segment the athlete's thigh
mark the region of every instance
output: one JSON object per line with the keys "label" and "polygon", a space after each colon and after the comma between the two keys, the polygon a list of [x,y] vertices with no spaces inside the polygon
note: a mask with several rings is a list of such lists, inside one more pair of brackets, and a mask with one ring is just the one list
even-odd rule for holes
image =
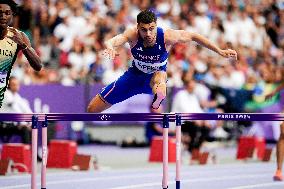
{"label": "athlete's thigh", "polygon": [[143,93],[143,83],[141,86],[141,81],[145,81],[146,80],[142,77],[133,73],[129,71],[127,71],[120,77],[115,81],[109,85],[104,88],[100,94],[101,97],[107,102],[111,104],[115,104],[123,101],[137,94]]}

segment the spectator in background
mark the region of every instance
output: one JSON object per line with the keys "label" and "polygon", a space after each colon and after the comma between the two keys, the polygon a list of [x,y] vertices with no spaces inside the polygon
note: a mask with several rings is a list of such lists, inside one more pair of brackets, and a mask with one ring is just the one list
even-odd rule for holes
{"label": "spectator in background", "polygon": [[[28,100],[22,97],[19,93],[20,87],[20,83],[18,79],[14,77],[10,77],[8,89],[5,94],[5,99],[4,99],[2,108],[0,110],[1,113],[33,113],[29,104]],[[5,143],[10,142],[11,137],[14,135],[20,136],[21,138],[21,142],[27,144],[31,144],[31,123],[27,122],[0,122],[0,139]],[[37,160],[40,161],[43,159],[37,154]]]}
{"label": "spectator in background", "polygon": [[235,45],[237,44],[237,34],[238,28],[237,23],[233,17],[233,14],[230,9],[226,14],[226,18],[223,20],[224,34],[224,40],[227,42],[229,42]]}
{"label": "spectator in background", "polygon": [[239,13],[239,18],[237,21],[237,29],[238,27],[237,37],[238,41],[242,46],[251,47],[253,46],[254,40],[256,33],[256,28],[255,24],[251,18],[249,17],[247,12],[243,9],[241,9]]}
{"label": "spectator in background", "polygon": [[197,14],[194,21],[196,29],[197,29],[197,33],[199,33],[204,36],[209,37],[212,21],[210,19],[206,14],[206,13],[208,10],[208,5],[205,3],[201,3],[196,6],[197,11]]}
{"label": "spectator in background", "polygon": [[33,29],[35,24],[34,15],[33,2],[32,0],[23,0],[23,4],[20,6],[19,7],[18,15],[15,20],[15,27],[25,33],[33,45],[33,40],[32,42],[33,36]]}
{"label": "spectator in background", "polygon": [[[14,77],[10,77],[8,89],[5,94],[5,96],[1,110],[2,113],[32,113],[32,111],[27,100],[24,98],[18,93],[20,88],[20,84],[18,79]],[[3,142],[9,142],[10,138],[14,135],[19,135],[21,138],[23,143],[29,144],[31,142],[31,138],[30,132],[31,134],[31,128],[29,123],[25,122],[16,123],[10,122],[1,122],[0,125],[0,132],[1,138]]]}
{"label": "spectator in background", "polygon": [[[204,112],[199,101],[198,97],[194,92],[194,90],[196,86],[196,81],[193,79],[188,79],[190,80],[185,80],[185,89],[184,89],[180,91],[174,96],[173,101],[172,108],[172,112],[189,113],[204,113]],[[209,136],[210,128],[209,122],[202,120],[194,120],[196,121],[189,122],[187,121],[182,124],[182,134],[183,132],[182,140],[184,144],[190,152],[194,149],[199,149],[208,136]]]}
{"label": "spectator in background", "polygon": [[103,83],[104,85],[108,85],[113,82],[113,81],[117,79],[122,75],[123,75],[124,71],[122,68],[122,65],[120,60],[117,56],[113,61],[113,67],[112,69],[108,69],[104,72],[103,79]]}

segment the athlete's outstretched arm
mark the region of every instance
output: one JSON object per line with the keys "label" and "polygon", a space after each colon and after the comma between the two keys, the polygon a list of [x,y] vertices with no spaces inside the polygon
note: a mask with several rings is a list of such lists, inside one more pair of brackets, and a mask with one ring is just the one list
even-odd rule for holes
{"label": "athlete's outstretched arm", "polygon": [[14,28],[8,27],[9,31],[13,33],[13,36],[7,36],[19,45],[17,46],[20,48],[27,59],[32,68],[37,71],[40,71],[42,67],[41,61],[39,57],[31,46],[30,40],[28,38],[24,33],[19,31]]}
{"label": "athlete's outstretched arm", "polygon": [[110,39],[104,42],[106,49],[104,50],[104,54],[110,56],[111,59],[115,58],[113,57],[120,55],[115,51],[120,47],[121,47],[126,43],[130,41],[133,37],[134,34],[135,36],[135,32],[134,29],[127,29],[121,34],[117,35]]}
{"label": "athlete's outstretched arm", "polygon": [[211,42],[205,37],[199,34],[193,32],[189,32],[184,30],[174,30],[170,29],[166,31],[166,40],[170,42],[171,44],[180,42],[185,43],[192,41],[194,41],[203,46],[219,54],[224,57],[229,58],[229,57],[237,59],[237,54],[235,50],[229,49],[223,50],[218,47]]}

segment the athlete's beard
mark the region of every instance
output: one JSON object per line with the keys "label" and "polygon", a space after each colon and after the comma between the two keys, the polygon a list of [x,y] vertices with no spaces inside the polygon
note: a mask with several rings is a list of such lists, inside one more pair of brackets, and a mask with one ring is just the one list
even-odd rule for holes
{"label": "athlete's beard", "polygon": [[152,39],[148,40],[147,37],[144,38],[144,42],[146,46],[153,46],[155,44],[156,38],[156,34]]}

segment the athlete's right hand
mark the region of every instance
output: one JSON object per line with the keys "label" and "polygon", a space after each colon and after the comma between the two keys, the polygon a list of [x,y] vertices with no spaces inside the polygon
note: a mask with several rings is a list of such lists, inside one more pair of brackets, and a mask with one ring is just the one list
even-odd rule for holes
{"label": "athlete's right hand", "polygon": [[110,59],[114,59],[115,57],[119,55],[119,53],[117,53],[117,51],[113,49],[108,48],[104,50],[103,49],[102,56]]}

